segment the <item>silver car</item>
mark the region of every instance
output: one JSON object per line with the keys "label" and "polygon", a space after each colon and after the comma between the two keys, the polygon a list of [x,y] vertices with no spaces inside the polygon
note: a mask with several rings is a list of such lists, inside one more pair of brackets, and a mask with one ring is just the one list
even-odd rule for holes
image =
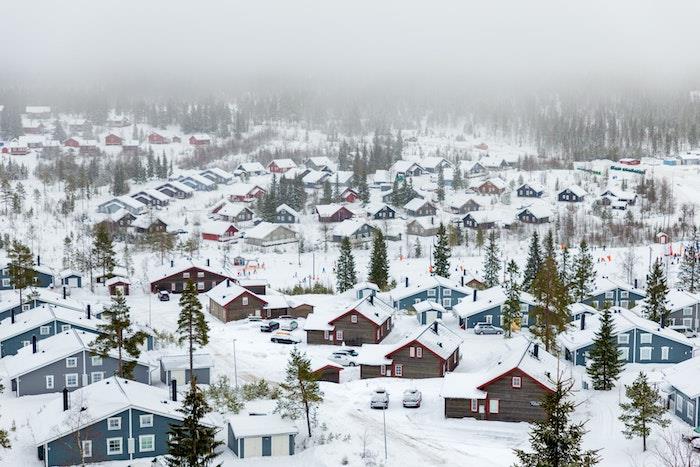
{"label": "silver car", "polygon": [[474,333],[478,335],[491,334],[503,334],[504,332],[503,328],[497,327],[487,323],[477,323],[474,328]]}
{"label": "silver car", "polygon": [[407,389],[403,394],[403,407],[408,408],[416,408],[420,407],[422,400],[422,395],[420,391],[414,388],[415,389]]}
{"label": "silver car", "polygon": [[388,409],[389,403],[389,395],[384,388],[377,388],[372,395],[370,405],[371,408]]}

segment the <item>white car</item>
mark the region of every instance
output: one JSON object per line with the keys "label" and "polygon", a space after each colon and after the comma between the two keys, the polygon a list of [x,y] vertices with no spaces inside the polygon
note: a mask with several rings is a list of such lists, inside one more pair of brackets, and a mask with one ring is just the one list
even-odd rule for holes
{"label": "white car", "polygon": [[404,391],[403,398],[403,407],[408,408],[416,408],[420,407],[422,400],[422,395],[419,390],[414,388],[415,389],[408,389]]}
{"label": "white car", "polygon": [[293,344],[297,344],[301,342],[301,339],[287,331],[279,330],[273,332],[270,338],[271,342],[278,343]]}
{"label": "white car", "polygon": [[352,356],[347,353],[343,352],[333,352],[328,358],[330,360],[343,366],[351,366],[353,367],[357,365],[356,360]]}
{"label": "white car", "polygon": [[389,403],[389,395],[384,388],[377,388],[372,395],[370,405],[371,408],[388,409]]}

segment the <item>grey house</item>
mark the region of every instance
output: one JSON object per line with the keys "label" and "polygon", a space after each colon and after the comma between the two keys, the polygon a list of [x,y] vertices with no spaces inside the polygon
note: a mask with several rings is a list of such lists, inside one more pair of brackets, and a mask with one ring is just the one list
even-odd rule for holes
{"label": "grey house", "polygon": [[673,412],[676,416],[694,428],[700,426],[700,357],[695,357],[679,364],[675,365],[666,376],[665,380],[671,388],[669,396],[669,411]]}
{"label": "grey house", "polygon": [[[72,329],[42,340],[32,339],[32,344],[19,350],[17,354],[7,358],[6,365],[11,383],[11,388],[17,397],[58,392],[65,388],[70,391],[98,382],[115,374],[118,369],[118,358],[116,353],[103,356],[92,353],[90,347],[96,338],[96,334]],[[148,364],[136,362],[133,372],[133,380],[150,385],[150,368]]]}
{"label": "grey house", "polygon": [[24,303],[20,304],[18,291],[14,290],[0,291],[0,303],[3,303],[0,307],[0,321],[10,318],[14,312],[15,317],[21,313],[31,310],[43,304],[52,305],[69,309],[79,312],[85,312],[86,306],[79,302],[68,297],[63,298],[63,296],[43,288],[38,288],[33,291],[29,300],[26,293],[22,297]]}
{"label": "grey house", "polygon": [[295,454],[295,440],[298,430],[294,424],[281,418],[278,414],[266,414],[264,415],[239,415],[230,417],[227,426],[227,445],[236,455],[240,459],[255,457],[286,456]]}
{"label": "grey house", "polygon": [[[190,380],[189,355],[167,355],[160,358],[160,381],[166,384],[171,384],[172,380],[176,381],[178,385],[186,385]],[[198,384],[210,384],[211,377],[210,376],[213,365],[213,360],[209,354],[194,354],[193,359],[194,375]]]}
{"label": "grey house", "polygon": [[[34,415],[30,423],[35,436],[38,458],[46,467],[80,464],[84,458],[85,462],[94,463],[110,461],[120,461],[144,458],[152,459],[168,453],[168,433],[170,426],[182,423],[182,414],[177,410],[181,404],[176,400],[176,393],[151,386],[114,376],[71,392],[65,392],[44,406],[40,415]],[[212,426],[209,421],[205,421],[206,426]]]}

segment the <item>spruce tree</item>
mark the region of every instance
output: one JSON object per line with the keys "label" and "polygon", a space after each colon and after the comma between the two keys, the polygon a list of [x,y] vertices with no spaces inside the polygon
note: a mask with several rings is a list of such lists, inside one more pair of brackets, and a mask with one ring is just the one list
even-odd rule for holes
{"label": "spruce tree", "polygon": [[123,295],[117,291],[117,295],[113,296],[110,306],[103,311],[103,315],[108,323],[97,327],[100,332],[90,348],[92,352],[103,357],[107,357],[111,351],[116,350],[118,358],[117,376],[129,379],[133,378],[133,371],[141,352],[139,346],[143,344],[147,336],[141,331],[133,332],[130,316],[130,310]]}
{"label": "spruce tree", "polygon": [[382,290],[387,290],[389,269],[387,254],[387,249],[383,234],[380,229],[375,229],[374,234],[373,243],[370,258],[370,265],[368,279],[371,282],[375,284]]}
{"label": "spruce tree", "polygon": [[445,197],[445,191],[444,170],[441,164],[438,168],[437,179],[437,190],[436,192],[438,201],[440,202],[444,201]]}
{"label": "spruce tree", "polygon": [[523,275],[523,282],[522,286],[523,290],[529,291],[537,273],[542,265],[542,255],[539,243],[539,237],[536,230],[532,235],[528,255],[526,266]]}
{"label": "spruce tree", "polygon": [[169,455],[165,459],[169,467],[210,467],[217,456],[215,449],[224,443],[216,440],[217,428],[203,425],[206,415],[212,411],[202,391],[197,385],[192,385],[186,395],[181,406],[177,410],[185,416],[181,424],[176,423],[170,425],[168,444]]}
{"label": "spruce tree", "polygon": [[514,260],[510,260],[507,265],[506,270],[506,279],[505,284],[506,300],[503,305],[502,310],[504,333],[504,337],[511,338],[513,327],[519,327],[521,322],[520,297],[521,291],[519,281],[519,272],[517,264]]}
{"label": "spruce tree", "polygon": [[480,228],[477,228],[476,233],[475,239],[475,243],[478,249],[479,253],[480,254],[481,254],[481,250],[484,244],[484,230]]}
{"label": "spruce tree", "polygon": [[297,419],[304,415],[306,422],[309,437],[311,437],[311,413],[323,400],[323,393],[319,390],[318,377],[312,370],[310,360],[307,355],[295,348],[291,351],[287,367],[285,381],[279,384],[280,393],[278,397],[276,411],[286,418]]}
{"label": "spruce tree", "polygon": [[542,241],[542,245],[543,255],[545,258],[550,256],[556,260],[556,248],[555,244],[552,230],[550,228],[545,236]]}
{"label": "spruce tree", "polygon": [[564,245],[561,250],[559,259],[558,263],[559,271],[559,276],[562,283],[563,284],[568,287],[571,282],[571,264],[572,260],[568,246]]}
{"label": "spruce tree", "polygon": [[644,301],[644,311],[648,319],[660,323],[662,319],[667,320],[669,312],[667,305],[667,300],[668,288],[661,260],[657,260],[653,263],[651,271],[648,276],[646,289],[647,295]]}
{"label": "spruce tree", "polygon": [[488,243],[484,260],[484,276],[486,287],[493,287],[499,283],[499,279],[498,277],[501,269],[501,265],[499,255],[499,248],[496,242],[495,232],[492,230],[489,234]]}
{"label": "spruce tree", "polygon": [[693,239],[691,243],[686,246],[679,269],[677,280],[678,284],[678,287],[691,293],[695,293],[695,291],[700,289],[700,266],[699,253],[697,247],[697,231],[695,227],[693,230]]}
{"label": "spruce tree", "polygon": [[25,245],[18,241],[13,240],[8,251],[8,274],[12,287],[19,291],[19,303],[23,304],[23,293],[26,288],[31,287],[35,285],[36,273],[33,262],[33,256],[29,248]]}
{"label": "spruce tree", "polygon": [[180,312],[177,324],[178,324],[177,332],[180,343],[187,342],[188,347],[190,374],[190,382],[193,389],[196,384],[196,379],[194,373],[194,364],[193,364],[195,345],[202,347],[206,346],[209,340],[208,337],[209,328],[202,310],[202,306],[198,298],[196,286],[192,281],[189,280],[179,300]]}
{"label": "spruce tree", "polygon": [[450,275],[450,265],[449,261],[451,254],[451,250],[448,244],[448,238],[446,230],[443,224],[441,222],[437,231],[437,242],[435,246],[434,257],[434,274],[448,279]]}
{"label": "spruce tree", "polygon": [[419,237],[416,237],[414,244],[414,254],[416,258],[420,258],[422,255],[422,248],[421,243]]}
{"label": "spruce tree", "polygon": [[569,381],[563,381],[558,377],[553,392],[548,392],[544,397],[541,406],[545,413],[543,420],[534,422],[529,436],[532,452],[516,449],[515,454],[519,460],[514,466],[525,467],[589,467],[598,463],[600,459],[596,450],[582,450],[581,444],[583,436],[586,432],[584,428],[585,422],[571,423],[571,416],[575,409],[575,404],[569,399],[573,383]]}
{"label": "spruce tree", "polygon": [[101,268],[103,277],[110,277],[116,264],[115,258],[115,254],[111,237],[108,232],[106,227],[102,222],[94,228],[93,251],[93,256],[95,259],[95,264]]}
{"label": "spruce tree", "polygon": [[631,386],[625,386],[625,393],[630,402],[619,404],[622,412],[619,418],[625,425],[623,433],[628,440],[634,437],[642,437],[643,443],[643,451],[646,451],[646,441],[651,432],[652,426],[667,427],[671,422],[663,417],[666,411],[661,402],[658,390],[649,385],[646,375],[641,371],[638,377]]}
{"label": "spruce tree", "polygon": [[581,302],[590,296],[593,291],[595,276],[595,271],[593,265],[593,259],[586,241],[582,240],[579,246],[579,250],[575,258],[574,263],[573,277],[571,279],[570,294],[574,302]]}
{"label": "spruce tree", "polygon": [[344,237],[341,242],[340,249],[340,255],[337,264],[337,286],[338,292],[344,292],[352,288],[357,282],[355,269],[354,258],[352,251],[352,246],[349,237]]}
{"label": "spruce tree", "polygon": [[554,259],[550,256],[546,258],[536,275],[531,287],[532,293],[536,300],[536,305],[532,312],[534,319],[530,324],[530,332],[541,340],[547,351],[554,348],[557,335],[565,330],[566,326],[569,322],[569,297],[566,288],[560,281]]}
{"label": "spruce tree", "polygon": [[330,204],[333,200],[332,186],[331,185],[329,181],[330,180],[326,180],[323,185],[323,193],[320,201],[322,205],[323,204]]}
{"label": "spruce tree", "polygon": [[600,318],[600,327],[596,333],[594,338],[592,347],[589,353],[590,364],[587,369],[587,373],[591,378],[593,382],[593,388],[596,390],[610,390],[615,386],[615,382],[624,368],[625,362],[620,359],[620,355],[616,345],[614,324],[610,310],[607,304]]}
{"label": "spruce tree", "polygon": [[463,184],[462,177],[462,173],[460,165],[460,161],[458,161],[453,170],[452,188],[456,192],[462,188]]}

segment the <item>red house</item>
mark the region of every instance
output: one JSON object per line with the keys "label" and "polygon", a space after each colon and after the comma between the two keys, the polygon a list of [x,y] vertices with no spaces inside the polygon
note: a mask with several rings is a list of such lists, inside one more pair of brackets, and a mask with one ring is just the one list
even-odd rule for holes
{"label": "red house", "polygon": [[354,214],[345,206],[333,204],[327,205],[317,205],[315,208],[320,222],[340,222],[352,218]]}
{"label": "red house", "polygon": [[153,132],[148,135],[148,142],[151,144],[166,144],[168,143],[168,139],[162,135],[161,135],[157,133]]}
{"label": "red house", "polygon": [[115,276],[105,281],[105,284],[108,288],[110,296],[114,296],[118,293],[127,296],[130,294],[130,281],[123,277]]}
{"label": "red house", "polygon": [[341,194],[341,197],[345,202],[352,203],[359,199],[359,195],[354,189],[350,188],[346,188]]}
{"label": "red house", "polygon": [[229,199],[233,202],[249,202],[262,197],[266,194],[266,190],[257,185],[243,183],[239,183],[231,186],[229,193]]}
{"label": "red house", "polygon": [[80,142],[77,138],[71,137],[64,141],[64,143],[63,143],[65,147],[79,148],[80,146]]}
{"label": "red house", "polygon": [[324,361],[311,361],[312,366],[311,369],[313,374],[317,377],[317,381],[322,381],[336,383],[340,383],[340,373],[344,368],[340,365],[328,360]]}
{"label": "red house", "polygon": [[201,134],[198,134],[190,136],[189,140],[188,140],[190,145],[197,146],[203,146],[210,145],[211,141],[209,136],[207,135]]}
{"label": "red house", "polygon": [[227,241],[233,238],[239,229],[230,222],[218,221],[212,221],[202,226],[201,231],[203,240],[218,241]]}
{"label": "red house", "polygon": [[291,159],[285,158],[287,159],[276,159],[270,162],[267,167],[268,171],[272,173],[284,173],[292,169],[297,167],[296,163]]}
{"label": "red house", "polygon": [[109,133],[105,138],[105,145],[112,146],[121,146],[123,142],[123,138],[119,136],[112,133]]}
{"label": "red house", "polygon": [[507,185],[502,179],[498,178],[492,178],[487,180],[486,180],[475,188],[474,187],[474,191],[484,195],[501,194],[506,191]]}

